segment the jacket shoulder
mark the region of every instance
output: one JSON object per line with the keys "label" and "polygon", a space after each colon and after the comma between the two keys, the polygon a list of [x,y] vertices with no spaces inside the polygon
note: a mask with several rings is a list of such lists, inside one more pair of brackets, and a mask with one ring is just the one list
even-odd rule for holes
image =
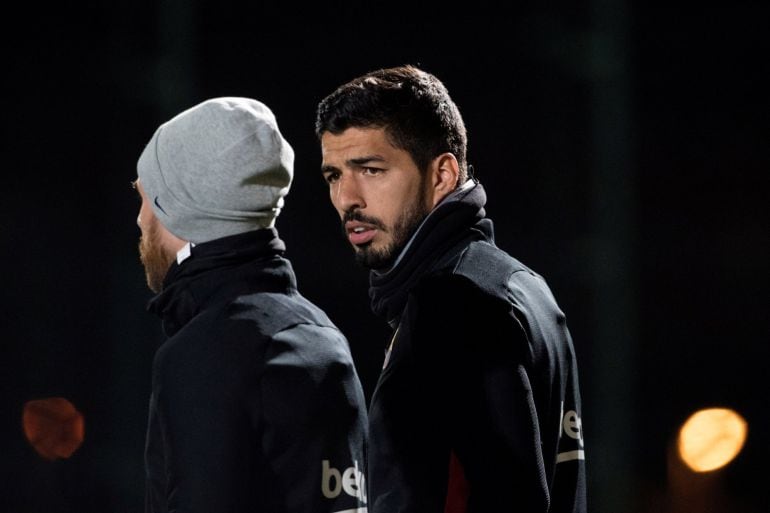
{"label": "jacket shoulder", "polygon": [[508,292],[512,283],[532,278],[542,279],[539,275],[519,261],[491,243],[483,241],[475,241],[468,245],[460,255],[451,271],[452,275],[469,281],[486,294],[501,299],[510,299]]}
{"label": "jacket shoulder", "polygon": [[288,293],[273,293],[261,292],[253,294],[241,296],[229,305],[226,313],[228,318],[235,320],[248,320],[256,322],[265,335],[270,336],[298,325],[304,324],[336,329],[336,327],[328,317],[324,311],[297,292]]}
{"label": "jacket shoulder", "polygon": [[160,372],[167,367],[176,367],[182,364],[200,369],[218,362],[223,364],[228,362],[232,368],[240,367],[246,362],[262,362],[281,333],[292,335],[298,346],[309,339],[333,340],[335,345],[347,346],[345,338],[324,312],[297,292],[286,293],[259,292],[237,297],[231,301],[203,311],[159,347],[154,359],[154,366]]}
{"label": "jacket shoulder", "polygon": [[284,360],[290,352],[304,366],[320,366],[334,362],[353,363],[347,340],[337,327],[320,308],[297,292],[287,293],[267,293],[263,292],[240,297],[229,306],[226,317],[230,323],[239,324],[259,333],[267,343],[266,361],[280,354]]}
{"label": "jacket shoulder", "polygon": [[451,271],[451,275],[470,285],[485,296],[514,305],[520,313],[528,317],[540,315],[555,319],[559,323],[564,322],[564,314],[560,309],[545,279],[526,265],[494,245],[484,241],[472,242],[462,253]]}

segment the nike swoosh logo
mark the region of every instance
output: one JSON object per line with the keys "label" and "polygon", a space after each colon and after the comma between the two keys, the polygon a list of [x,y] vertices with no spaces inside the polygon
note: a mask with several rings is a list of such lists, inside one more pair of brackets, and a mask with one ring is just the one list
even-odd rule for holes
{"label": "nike swoosh logo", "polygon": [[155,205],[165,214],[168,215],[167,213],[159,203],[158,201],[158,197],[156,196],[154,200]]}

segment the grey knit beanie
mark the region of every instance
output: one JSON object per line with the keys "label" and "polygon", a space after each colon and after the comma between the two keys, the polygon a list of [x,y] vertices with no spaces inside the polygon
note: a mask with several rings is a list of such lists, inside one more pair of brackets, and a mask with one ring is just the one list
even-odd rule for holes
{"label": "grey knit beanie", "polygon": [[199,243],[260,228],[272,227],[283,205],[283,197],[288,193],[293,174],[294,151],[280,133],[274,114],[266,105],[253,99],[236,97],[221,97],[207,100],[179,114],[158,128],[140,156],[137,165],[138,177],[158,219],[173,235],[190,242]]}

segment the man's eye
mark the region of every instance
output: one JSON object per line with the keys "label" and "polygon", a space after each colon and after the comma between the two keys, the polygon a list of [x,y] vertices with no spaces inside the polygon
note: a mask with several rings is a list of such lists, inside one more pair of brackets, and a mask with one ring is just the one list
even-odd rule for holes
{"label": "man's eye", "polygon": [[382,169],[378,168],[369,167],[365,167],[361,169],[363,173],[369,175],[373,175],[378,174],[382,172]]}
{"label": "man's eye", "polygon": [[325,181],[330,184],[333,183],[338,180],[339,176],[339,173],[328,173],[328,174],[324,176]]}

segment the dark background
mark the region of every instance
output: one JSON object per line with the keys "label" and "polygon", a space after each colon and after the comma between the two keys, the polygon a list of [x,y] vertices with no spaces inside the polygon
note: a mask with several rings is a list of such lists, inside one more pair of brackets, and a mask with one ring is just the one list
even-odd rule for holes
{"label": "dark background", "polygon": [[[287,245],[303,293],[322,307],[348,336],[368,398],[376,380],[387,330],[368,310],[367,273],[354,265],[319,174],[320,152],[312,130],[316,103],[341,83],[376,68],[408,63],[420,65],[444,81],[465,118],[469,134],[469,160],[489,194],[488,213],[495,221],[499,245],[546,277],[567,316],[579,356],[591,511],[664,511],[673,493],[667,452],[680,424],[699,407],[724,406],[738,410],[750,424],[747,445],[734,463],[717,473],[720,489],[735,511],[767,511],[768,411],[768,207],[766,179],[770,157],[767,2],[734,2],[718,7],[654,7],[645,2],[528,2],[493,8],[476,1],[461,5],[384,2],[329,2],[304,5],[281,2],[117,1],[17,8],[4,14],[2,44],[4,142],[0,231],[2,255],[0,393],[0,512],[141,512],[143,505],[143,445],[152,356],[163,339],[158,320],[143,310],[150,296],[137,255],[137,197],[130,187],[136,159],[158,124],[209,96],[248,95],[268,103],[296,152],[295,182],[277,226]],[[20,416],[26,400],[57,396],[69,398],[86,418],[85,442],[69,460],[41,459],[24,439]]]}

